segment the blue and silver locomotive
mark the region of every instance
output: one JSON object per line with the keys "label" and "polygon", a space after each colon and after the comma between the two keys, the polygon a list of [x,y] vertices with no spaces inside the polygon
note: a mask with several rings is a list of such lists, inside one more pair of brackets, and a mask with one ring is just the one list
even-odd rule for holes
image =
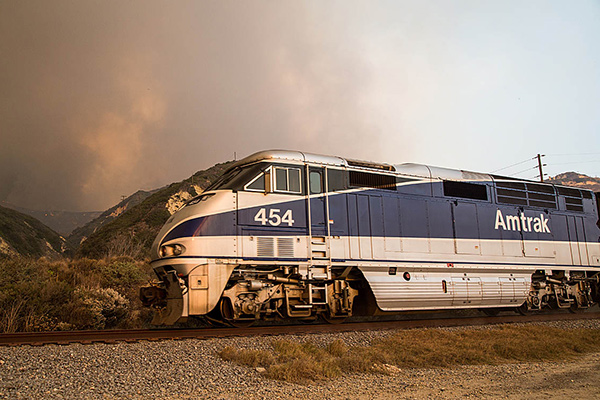
{"label": "blue and silver locomotive", "polygon": [[585,309],[600,301],[600,260],[599,195],[590,191],[499,176],[413,164],[383,164],[291,151],[261,151],[237,162],[200,195],[170,217],[152,246],[153,266],[159,280],[140,290],[143,303],[156,309],[155,323],[169,325],[192,316],[212,315],[233,324],[265,319],[310,319],[318,317],[338,322],[352,315],[372,315],[389,312],[475,308],[490,312],[508,308],[524,311],[550,308]]}

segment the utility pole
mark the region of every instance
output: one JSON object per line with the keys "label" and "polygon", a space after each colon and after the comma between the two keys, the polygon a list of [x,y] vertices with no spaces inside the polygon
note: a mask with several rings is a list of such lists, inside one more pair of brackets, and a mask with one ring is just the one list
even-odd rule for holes
{"label": "utility pole", "polygon": [[538,165],[539,171],[540,180],[543,184],[544,180],[544,176],[543,171],[542,169],[543,165],[547,165],[546,164],[542,164],[541,158],[545,155],[537,154]]}

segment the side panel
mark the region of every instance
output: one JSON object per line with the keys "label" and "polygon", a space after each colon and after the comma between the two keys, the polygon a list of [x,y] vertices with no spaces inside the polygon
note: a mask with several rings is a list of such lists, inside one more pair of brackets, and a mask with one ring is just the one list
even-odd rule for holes
{"label": "side panel", "polygon": [[[526,257],[533,257],[554,258],[556,254],[554,245],[553,236],[554,228],[552,224],[553,219],[548,217],[545,213],[537,212],[526,210],[527,211],[522,211],[520,215],[524,216],[523,223],[524,227],[522,227],[523,243],[524,253]],[[549,225],[550,233],[544,232],[535,232],[535,223],[531,223],[539,219],[540,214],[544,216],[544,218],[548,218],[547,224]]]}
{"label": "side panel", "polygon": [[[389,273],[389,266],[359,266],[374,294],[378,306],[384,311],[397,311],[491,307],[518,306],[526,300],[531,282],[532,269],[524,269],[519,272],[507,266],[503,269],[501,265],[494,271],[486,271],[470,265],[463,269],[449,268],[443,268],[439,265],[429,264],[416,265],[412,264],[394,264],[397,272],[394,276]],[[412,277],[408,280],[404,279],[404,272],[409,272]]]}
{"label": "side panel", "polygon": [[429,253],[429,225],[427,207],[427,201],[423,198],[414,198],[404,197],[400,199],[400,220],[402,239],[402,251],[406,253]]}
{"label": "side panel", "polygon": [[[521,231],[513,230],[499,230],[502,243],[502,255],[510,257],[523,257],[523,244],[522,235]],[[513,216],[519,214],[519,209],[516,207],[504,206],[500,208],[504,216],[509,215]]]}
{"label": "side panel", "polygon": [[570,246],[573,263],[575,265],[590,265],[589,260],[586,242],[586,238],[583,218],[579,216],[567,216],[567,222]]}
{"label": "side panel", "polygon": [[430,238],[431,254],[454,254],[455,250],[453,230],[453,225],[451,207],[451,202],[443,200],[439,201],[433,200],[429,202],[428,209],[428,219],[430,222]]}
{"label": "side panel", "polygon": [[358,225],[359,243],[359,258],[367,260],[372,259],[373,255],[372,253],[371,230],[371,224],[369,200],[369,195],[358,195],[357,198]]}
{"label": "side panel", "polygon": [[385,196],[381,198],[383,202],[384,224],[384,245],[386,253],[392,253],[392,257],[394,257],[393,253],[397,253],[401,251],[400,230],[400,221],[398,203],[398,198],[394,196]]}
{"label": "side panel", "polygon": [[567,218],[567,228],[569,236],[569,240],[570,246],[572,263],[575,265],[580,265],[582,262],[582,258],[581,249],[579,243],[577,223],[577,217],[569,216]]}
{"label": "side panel", "polygon": [[481,254],[481,246],[479,234],[479,224],[476,205],[472,203],[458,202],[452,206],[453,211],[456,249],[456,254],[472,254],[477,255]]}
{"label": "side panel", "polygon": [[348,235],[349,245],[349,258],[354,259],[360,259],[359,241],[358,218],[358,206],[357,195],[353,194],[347,194],[347,204],[348,218],[347,216],[349,231]]}
{"label": "side panel", "polygon": [[370,218],[371,228],[371,236],[376,239],[371,241],[372,257],[375,259],[381,259],[385,258],[385,249],[384,240],[380,239],[384,237],[384,232],[383,209],[381,196],[375,195],[369,195],[369,202]]}

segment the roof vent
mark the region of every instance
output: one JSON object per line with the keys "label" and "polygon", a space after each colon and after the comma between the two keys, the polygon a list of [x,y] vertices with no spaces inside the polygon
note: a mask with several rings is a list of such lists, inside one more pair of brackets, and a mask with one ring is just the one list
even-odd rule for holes
{"label": "roof vent", "polygon": [[358,167],[375,169],[389,171],[395,171],[395,167],[393,165],[381,164],[366,161],[350,160],[346,159],[348,160],[346,160],[349,166],[353,166]]}

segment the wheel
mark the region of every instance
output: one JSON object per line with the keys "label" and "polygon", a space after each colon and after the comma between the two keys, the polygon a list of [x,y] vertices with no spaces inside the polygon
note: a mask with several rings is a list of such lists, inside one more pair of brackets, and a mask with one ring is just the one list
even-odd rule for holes
{"label": "wheel", "polygon": [[247,328],[253,325],[253,324],[257,321],[253,319],[251,320],[243,320],[240,319],[236,320],[231,320],[227,321],[228,324],[235,328]]}
{"label": "wheel", "polygon": [[528,307],[527,302],[525,302],[520,306],[515,309],[515,311],[519,314],[525,316],[525,315],[529,315],[531,312],[531,311]]}
{"label": "wheel", "polygon": [[480,309],[485,315],[490,317],[494,317],[498,315],[500,311],[500,309],[496,308],[483,308],[485,309]]}
{"label": "wheel", "polygon": [[233,307],[230,300],[225,297],[220,300],[219,304],[219,308],[221,319],[227,324],[233,327],[240,328],[248,328],[257,321],[254,318],[242,319],[234,319]]}
{"label": "wheel", "polygon": [[324,313],[319,315],[324,322],[331,324],[340,324],[344,323],[347,319],[347,317],[335,317],[333,318],[329,317],[328,313]]}
{"label": "wheel", "polygon": [[575,301],[569,308],[569,312],[575,314],[579,314],[584,313],[586,309],[584,308],[580,308]]}

